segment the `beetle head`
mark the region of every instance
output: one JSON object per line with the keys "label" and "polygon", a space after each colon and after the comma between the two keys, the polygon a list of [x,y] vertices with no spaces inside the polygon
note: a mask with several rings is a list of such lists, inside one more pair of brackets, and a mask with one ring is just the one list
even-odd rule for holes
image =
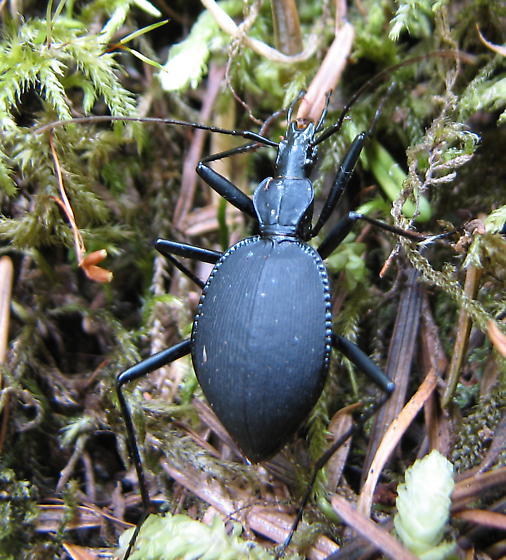
{"label": "beetle head", "polygon": [[313,146],[313,142],[316,128],[313,122],[302,119],[290,121],[288,126],[285,138],[279,143],[277,156],[275,164],[278,177],[282,176],[289,177],[307,177],[316,161],[317,149]]}

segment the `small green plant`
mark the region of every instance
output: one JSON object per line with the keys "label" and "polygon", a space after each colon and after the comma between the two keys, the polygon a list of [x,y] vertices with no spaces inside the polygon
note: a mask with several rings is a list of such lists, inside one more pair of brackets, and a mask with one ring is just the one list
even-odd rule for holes
{"label": "small green plant", "polygon": [[422,560],[443,560],[449,557],[455,547],[455,543],[451,541],[441,542],[447,527],[451,502],[450,498],[454,485],[452,464],[435,449],[430,454],[416,461],[405,473],[405,483],[398,486],[398,495],[396,503],[398,511],[394,518],[395,529],[400,538],[407,548]]}
{"label": "small green plant", "polygon": [[[253,542],[243,540],[239,537],[241,529],[239,524],[235,524],[231,534],[227,534],[224,523],[219,517],[215,517],[210,526],[180,514],[176,515],[167,514],[149,516],[143,525],[136,541],[134,550],[130,556],[130,560],[188,560],[198,558],[202,560],[269,560],[275,557]],[[134,530],[130,529],[120,537],[120,558],[124,554]]]}

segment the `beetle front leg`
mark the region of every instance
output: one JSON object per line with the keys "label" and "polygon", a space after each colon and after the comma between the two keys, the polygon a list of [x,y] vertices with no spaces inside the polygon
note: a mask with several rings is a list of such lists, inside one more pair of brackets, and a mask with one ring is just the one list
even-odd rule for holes
{"label": "beetle front leg", "polygon": [[[367,130],[360,133],[354,138],[353,142],[346,153],[340,165],[334,181],[333,185],[325,202],[318,220],[312,231],[312,237],[315,237],[326,222],[339,201],[349,182],[365,144],[368,138],[372,136],[377,123],[381,115],[384,104],[395,86],[393,82],[389,87],[387,92],[380,103]],[[320,135],[315,144],[319,143],[341,129],[343,113],[338,122],[330,127]]]}
{"label": "beetle front leg", "polygon": [[123,388],[126,384],[138,379],[190,353],[191,347],[191,341],[188,339],[170,348],[153,355],[129,368],[118,375],[116,381],[116,390],[126,430],[128,450],[135,467],[138,479],[140,492],[144,511],[144,515],[141,519],[131,539],[124,557],[125,559],[129,556],[141,526],[148,514],[151,508],[150,500],[135,433],[135,429],[130,410],[123,392]]}
{"label": "beetle front leg", "polygon": [[196,170],[197,174],[215,191],[221,196],[241,211],[251,217],[256,218],[254,207],[252,200],[230,181],[207,165],[207,163],[257,148],[257,143],[243,145],[233,149],[206,157],[198,163]]}
{"label": "beetle front leg", "polygon": [[316,224],[312,229],[311,236],[315,237],[329,218],[339,201],[348,184],[356,166],[366,140],[368,136],[368,132],[362,132],[356,136],[352,144],[345,155],[340,165],[333,184],[328,196],[325,202],[318,220]]}

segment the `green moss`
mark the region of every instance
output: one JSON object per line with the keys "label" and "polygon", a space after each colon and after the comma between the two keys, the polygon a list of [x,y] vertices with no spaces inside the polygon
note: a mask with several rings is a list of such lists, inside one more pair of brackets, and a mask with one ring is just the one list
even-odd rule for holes
{"label": "green moss", "polygon": [[[506,391],[497,387],[489,394],[481,397],[477,403],[466,411],[459,425],[457,436],[450,458],[459,473],[472,468],[480,464],[489,448],[492,437],[501,419],[506,403]],[[503,449],[497,460],[498,464],[503,464],[506,460],[506,454]]]}
{"label": "green moss", "polygon": [[3,467],[0,471],[0,514],[2,521],[0,525],[0,558],[7,560],[14,560],[21,557],[30,547],[35,534],[35,522],[38,515],[37,501],[38,495],[37,489],[27,480],[18,480],[13,470]]}

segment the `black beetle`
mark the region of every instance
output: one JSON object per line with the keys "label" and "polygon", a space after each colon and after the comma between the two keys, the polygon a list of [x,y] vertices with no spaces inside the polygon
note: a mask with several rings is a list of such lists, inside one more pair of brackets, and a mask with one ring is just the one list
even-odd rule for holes
{"label": "black beetle", "polygon": [[[379,368],[354,344],[333,332],[329,278],[323,261],[345,238],[356,220],[361,219],[420,241],[419,237],[350,211],[327,235],[316,250],[307,243],[325,224],[347,185],[369,133],[364,131],[356,137],[344,158],[316,225],[312,226],[314,191],[309,175],[316,161],[318,144],[340,129],[343,115],[337,123],[320,132],[326,115],[326,108],[318,123],[292,120],[293,103],[289,110],[286,137],[278,143],[253,132],[226,131],[198,125],[194,126],[246,137],[254,143],[205,158],[197,165],[197,172],[207,184],[232,204],[254,219],[258,235],[242,240],[223,253],[186,244],[159,239],[155,243],[156,248],[204,289],[195,316],[191,338],[144,360],[123,372],[117,377],[117,392],[126,426],[130,452],[137,470],[143,503],[147,510],[149,502],[131,416],[123,392],[123,385],[190,353],[199,383],[213,410],[248,459],[256,463],[269,458],[286,443],[306,418],[321,394],[328,368],[332,348],[338,349],[381,388],[388,396],[395,386]],[[207,165],[211,161],[250,149],[259,144],[277,147],[275,175],[263,180],[256,189],[252,199]],[[214,267],[205,285],[173,256],[175,255],[212,263]]]}

